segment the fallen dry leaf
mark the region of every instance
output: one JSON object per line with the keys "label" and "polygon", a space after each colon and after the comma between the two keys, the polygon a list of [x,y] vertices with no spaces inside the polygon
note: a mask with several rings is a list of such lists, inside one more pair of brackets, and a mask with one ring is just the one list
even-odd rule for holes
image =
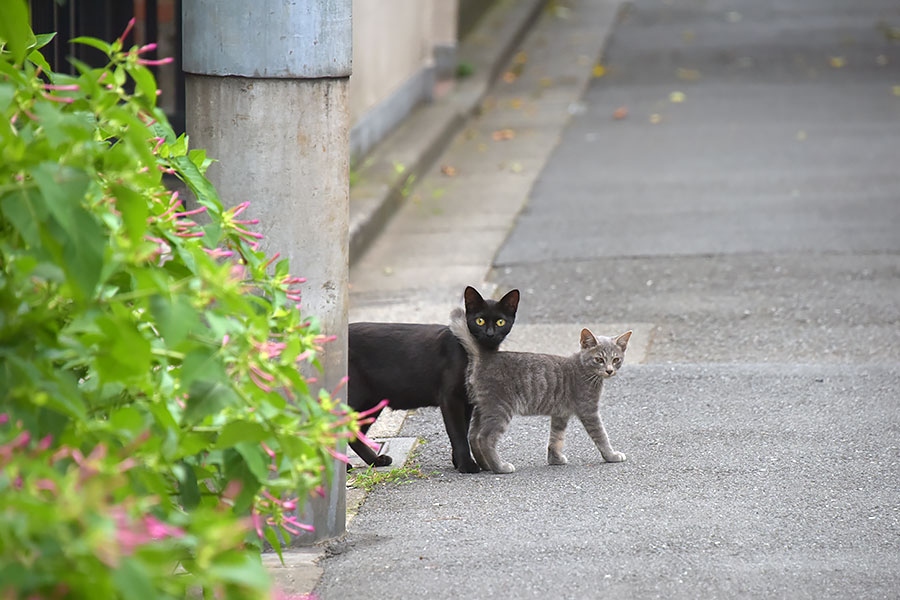
{"label": "fallen dry leaf", "polygon": [[652,115],[651,113],[649,120],[651,124],[658,124],[662,119],[661,115],[657,113],[653,113]]}
{"label": "fallen dry leaf", "polygon": [[613,119],[620,120],[626,118],[628,114],[628,108],[623,106],[616,109],[613,114]]}
{"label": "fallen dry leaf", "polygon": [[516,132],[511,129],[507,128],[505,129],[497,130],[492,133],[492,139],[495,141],[501,141],[514,139],[516,136]]}
{"label": "fallen dry leaf", "polygon": [[695,81],[699,80],[701,76],[700,71],[696,69],[678,68],[676,73],[678,78],[685,81]]}
{"label": "fallen dry leaf", "polygon": [[441,172],[445,175],[449,177],[455,177],[457,174],[457,169],[450,165],[443,165],[441,168]]}
{"label": "fallen dry leaf", "polygon": [[686,99],[686,95],[682,92],[678,91],[674,91],[670,93],[669,98],[670,102],[675,103],[682,103]]}
{"label": "fallen dry leaf", "polygon": [[831,67],[836,69],[844,67],[846,65],[846,61],[844,57],[840,56],[834,56],[829,58],[829,63]]}
{"label": "fallen dry leaf", "polygon": [[508,71],[504,73],[503,77],[503,81],[507,83],[511,83],[515,82],[518,77],[515,73],[511,71]]}
{"label": "fallen dry leaf", "polygon": [[598,64],[593,67],[592,74],[593,78],[599,78],[605,75],[607,71],[605,66],[601,64]]}
{"label": "fallen dry leaf", "polygon": [[898,96],[900,96],[900,85],[895,85],[892,87],[892,91],[893,95]]}
{"label": "fallen dry leaf", "polygon": [[514,57],[513,62],[516,64],[523,64],[527,62],[528,58],[526,51],[519,51]]}

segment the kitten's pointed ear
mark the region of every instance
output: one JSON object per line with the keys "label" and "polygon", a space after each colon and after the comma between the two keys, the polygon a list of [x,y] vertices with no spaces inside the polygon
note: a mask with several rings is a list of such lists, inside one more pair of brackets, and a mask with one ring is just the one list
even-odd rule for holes
{"label": "kitten's pointed ear", "polygon": [[467,313],[475,310],[480,310],[484,304],[484,299],[476,289],[471,286],[466,286],[464,293],[464,301]]}
{"label": "kitten's pointed ear", "polygon": [[504,312],[512,314],[516,313],[520,297],[520,293],[518,289],[513,289],[503,296],[498,303]]}
{"label": "kitten's pointed ear", "polygon": [[585,349],[593,347],[597,345],[598,343],[595,337],[587,328],[582,330],[580,339],[581,347]]}
{"label": "kitten's pointed ear", "polygon": [[615,339],[615,343],[620,347],[623,352],[625,351],[629,340],[633,332],[630,330],[625,333],[619,336]]}

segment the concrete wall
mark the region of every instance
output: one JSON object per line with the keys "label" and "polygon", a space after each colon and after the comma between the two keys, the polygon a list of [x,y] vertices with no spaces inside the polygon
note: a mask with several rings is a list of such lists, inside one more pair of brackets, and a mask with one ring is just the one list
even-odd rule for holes
{"label": "concrete wall", "polygon": [[435,51],[437,47],[442,62],[447,63],[447,48],[456,48],[456,12],[457,0],[353,0],[353,66],[350,81],[351,153],[355,158],[364,154],[419,104],[430,99],[435,80]]}

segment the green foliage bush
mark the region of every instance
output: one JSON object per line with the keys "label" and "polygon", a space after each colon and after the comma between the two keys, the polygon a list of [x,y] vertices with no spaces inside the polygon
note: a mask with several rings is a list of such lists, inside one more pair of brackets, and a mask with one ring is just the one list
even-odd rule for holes
{"label": "green foliage bush", "polygon": [[[247,202],[226,210],[204,174],[210,161],[202,150],[189,150],[187,136],[176,136],[156,104],[157,87],[143,48],[125,46],[127,32],[111,43],[89,38],[77,40],[103,52],[110,62],[101,69],[73,60],[78,77],[52,72],[39,50],[53,35],[32,35],[24,1],[4,0],[0,14],[0,242],[0,598],[51,597],[96,598],[268,597],[269,582],[258,556],[263,537],[280,550],[279,538],[306,528],[295,516],[310,493],[322,493],[322,479],[331,475],[340,442],[358,430],[357,416],[325,392],[312,394],[298,366],[316,365],[324,342],[315,319],[301,313],[298,287],[304,280],[290,276],[288,262],[264,255],[251,222],[241,218]],[[195,196],[190,211],[163,183],[164,172],[178,176]]]}

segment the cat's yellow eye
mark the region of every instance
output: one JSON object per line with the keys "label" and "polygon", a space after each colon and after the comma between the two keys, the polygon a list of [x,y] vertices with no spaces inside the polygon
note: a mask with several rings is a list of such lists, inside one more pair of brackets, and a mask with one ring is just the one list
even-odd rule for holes
{"label": "cat's yellow eye", "polygon": [[496,325],[499,327],[503,327],[506,323],[507,322],[503,319],[499,319],[496,321]]}
{"label": "cat's yellow eye", "polygon": [[485,322],[484,318],[478,317],[475,321],[478,326],[482,326],[486,323]]}

